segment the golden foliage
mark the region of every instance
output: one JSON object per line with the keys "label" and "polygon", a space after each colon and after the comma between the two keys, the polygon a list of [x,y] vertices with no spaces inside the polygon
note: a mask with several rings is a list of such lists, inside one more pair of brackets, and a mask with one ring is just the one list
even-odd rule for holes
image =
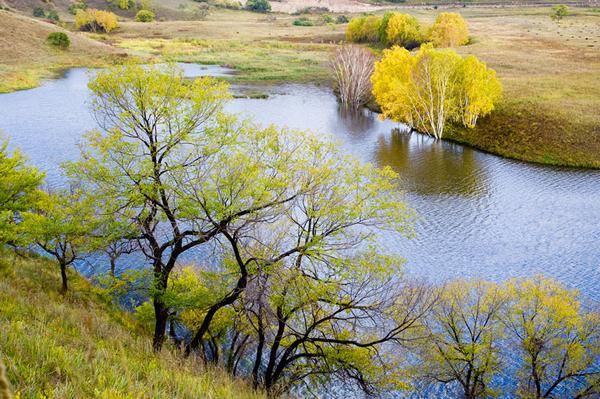
{"label": "golden foliage", "polygon": [[457,13],[442,13],[439,14],[429,32],[429,39],[435,47],[454,47],[466,44],[469,40],[469,32],[467,24],[463,17]]}
{"label": "golden foliage", "polygon": [[75,16],[75,25],[77,29],[96,32],[101,31],[108,33],[117,28],[118,26],[118,21],[117,17],[114,13],[106,11],[94,9],[89,9],[87,10],[79,10]]}
{"label": "golden foliage", "polygon": [[396,47],[384,51],[384,58],[376,64],[372,79],[374,96],[382,110],[383,116],[406,123],[413,128],[441,139],[447,122],[451,121],[461,123],[468,127],[474,127],[479,116],[485,115],[492,111],[501,94],[501,86],[495,75],[495,71],[488,69],[486,65],[472,56],[464,59],[452,50],[437,51],[430,44],[422,46],[414,56],[404,48]]}
{"label": "golden foliage", "polygon": [[379,41],[379,30],[382,20],[376,16],[363,17],[353,18],[348,25],[346,33],[346,40],[357,43],[373,43]]}
{"label": "golden foliage", "polygon": [[410,46],[415,46],[421,39],[420,25],[416,18],[407,14],[395,13],[389,17],[387,24],[386,33],[387,43],[398,45],[405,47]]}

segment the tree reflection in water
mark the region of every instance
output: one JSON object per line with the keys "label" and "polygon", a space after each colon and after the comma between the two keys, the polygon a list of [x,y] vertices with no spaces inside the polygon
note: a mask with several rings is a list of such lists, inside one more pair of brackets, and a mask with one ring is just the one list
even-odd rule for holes
{"label": "tree reflection in water", "polygon": [[390,135],[380,135],[375,150],[374,158],[379,167],[390,166],[401,176],[402,185],[405,190],[425,195],[442,194],[475,197],[483,196],[488,190],[486,171],[483,165],[479,164],[477,154],[473,149],[455,144],[434,139],[425,135],[395,128]]}

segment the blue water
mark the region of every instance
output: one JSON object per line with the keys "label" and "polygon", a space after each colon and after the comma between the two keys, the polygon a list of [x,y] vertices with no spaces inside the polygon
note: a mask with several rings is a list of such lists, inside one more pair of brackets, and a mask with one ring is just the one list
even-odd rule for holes
{"label": "blue water", "polygon": [[[401,254],[407,259],[406,273],[439,281],[456,277],[479,277],[498,281],[542,273],[580,290],[587,299],[600,301],[600,171],[537,166],[505,159],[456,144],[434,140],[423,135],[393,132],[400,125],[379,119],[367,110],[357,115],[339,112],[336,100],[328,88],[306,85],[286,85],[259,88],[269,94],[269,99],[235,99],[227,106],[227,110],[252,118],[262,124],[273,124],[312,131],[335,139],[344,151],[380,166],[391,165],[401,176],[406,200],[419,214],[415,238],[411,240],[391,235],[382,238],[382,243],[388,251]],[[77,159],[83,133],[96,127],[89,109],[89,93],[86,83],[93,70],[71,69],[60,79],[48,81],[38,88],[0,95],[0,131],[36,165],[47,173],[47,185],[56,187],[64,181],[60,168],[61,162]],[[224,67],[183,64],[186,74],[190,76],[205,75],[222,76],[230,73]],[[130,257],[122,267],[139,267],[139,262]],[[105,271],[106,266],[103,261],[87,272]]]}

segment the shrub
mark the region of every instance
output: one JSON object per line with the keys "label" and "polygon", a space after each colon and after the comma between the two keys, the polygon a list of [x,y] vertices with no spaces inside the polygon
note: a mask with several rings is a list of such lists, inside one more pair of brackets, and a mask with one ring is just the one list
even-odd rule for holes
{"label": "shrub", "polygon": [[44,18],[45,16],[45,12],[43,8],[39,7],[35,7],[33,10],[33,16],[37,18]]}
{"label": "shrub", "polygon": [[118,23],[117,16],[111,12],[94,9],[90,9],[88,10],[79,10],[75,16],[75,26],[80,30],[96,32],[104,32],[108,33],[118,27]]}
{"label": "shrub", "polygon": [[134,0],[113,0],[114,3],[119,9],[124,10],[128,10],[133,7],[135,6],[135,4]]}
{"label": "shrub", "polygon": [[75,1],[70,5],[68,9],[71,14],[76,15],[77,11],[80,10],[86,10],[87,8],[88,7],[86,2],[84,1]]}
{"label": "shrub", "polygon": [[257,12],[269,12],[271,11],[271,7],[270,3],[266,0],[248,0],[246,4],[246,9]]}
{"label": "shrub", "polygon": [[211,3],[216,7],[235,10],[241,10],[243,7],[241,2],[233,0],[215,0]]}
{"label": "shrub", "polygon": [[441,13],[437,18],[429,33],[429,39],[435,47],[454,47],[466,44],[469,40],[469,33],[467,24],[460,14],[456,13]]}
{"label": "shrub", "polygon": [[339,95],[343,107],[357,109],[371,100],[372,96],[372,85],[370,80],[374,67],[375,58],[369,50],[357,45],[339,46],[329,62],[335,86],[335,90]]}
{"label": "shrub", "polygon": [[150,10],[141,10],[136,14],[135,19],[137,22],[151,22],[155,20],[155,13]]}
{"label": "shrub", "polygon": [[337,15],[336,22],[338,24],[342,24],[347,23],[349,22],[349,18],[345,15],[339,15],[338,17]]}
{"label": "shrub", "polygon": [[346,37],[348,41],[359,43],[374,43],[378,41],[379,37],[379,29],[382,21],[381,18],[374,16],[368,16],[364,17],[353,18],[348,25],[346,33]]}
{"label": "shrub", "polygon": [[397,13],[391,12],[386,12],[383,16],[380,25],[378,33],[378,38],[381,43],[385,44],[388,42],[387,37],[387,28],[389,21],[392,16],[396,14]]}
{"label": "shrub", "polygon": [[552,8],[553,12],[551,15],[552,20],[559,22],[564,17],[568,15],[569,11],[567,6],[565,5],[557,5],[553,7]]}
{"label": "shrub", "polygon": [[55,21],[59,21],[59,16],[55,9],[49,9],[46,14],[46,18]]}
{"label": "shrub", "polygon": [[335,19],[330,15],[326,14],[323,14],[321,17],[321,21],[325,24],[331,24],[335,23]]}
{"label": "shrub", "polygon": [[416,47],[421,40],[420,26],[415,17],[406,14],[396,13],[390,17],[388,21],[385,35],[387,44],[398,45],[408,48]]}
{"label": "shrub", "polygon": [[65,49],[69,47],[70,46],[70,42],[69,38],[67,34],[63,32],[51,32],[47,37],[48,44]]}
{"label": "shrub", "polygon": [[298,26],[314,26],[314,22],[309,19],[305,17],[303,17],[293,21],[293,25]]}

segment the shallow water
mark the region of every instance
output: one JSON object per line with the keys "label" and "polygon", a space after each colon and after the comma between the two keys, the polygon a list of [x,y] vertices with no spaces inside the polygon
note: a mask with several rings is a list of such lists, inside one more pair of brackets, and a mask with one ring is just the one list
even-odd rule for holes
{"label": "shallow water", "polygon": [[[499,280],[542,273],[559,279],[571,287],[578,288],[589,299],[600,301],[600,171],[535,166],[504,159],[456,144],[433,140],[423,135],[394,132],[400,125],[387,121],[380,121],[376,115],[367,111],[358,114],[340,113],[335,98],[328,88],[302,85],[286,85],[272,88],[260,88],[270,94],[269,99],[236,99],[226,108],[265,124],[271,123],[297,129],[310,130],[337,140],[343,149],[365,161],[381,166],[390,165],[401,175],[406,200],[419,214],[415,238],[411,240],[387,235],[381,241],[388,251],[402,254],[407,260],[407,271],[411,274],[437,280],[458,277],[478,277]],[[61,185],[60,162],[77,159],[83,132],[94,128],[95,123],[89,111],[89,93],[85,85],[91,72],[84,69],[68,70],[63,78],[46,82],[40,88],[0,95],[0,129],[10,140],[11,146],[20,148],[34,164],[46,171],[48,185]],[[184,65],[189,76],[203,74],[219,76],[229,73],[225,68]]]}

